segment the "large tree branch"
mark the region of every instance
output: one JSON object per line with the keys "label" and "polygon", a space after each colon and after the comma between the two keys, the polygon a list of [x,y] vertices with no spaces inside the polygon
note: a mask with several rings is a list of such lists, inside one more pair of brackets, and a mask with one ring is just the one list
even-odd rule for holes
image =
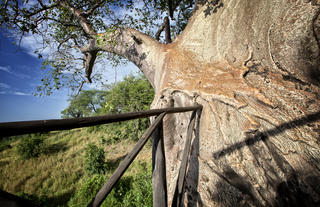
{"label": "large tree branch", "polygon": [[67,1],[63,0],[62,0],[60,1],[59,2],[60,6],[61,6],[68,9],[68,10],[72,12],[72,13],[79,21],[79,22],[83,29],[86,34],[92,38],[95,39],[97,34],[95,30],[94,30],[92,26],[86,18],[85,16],[86,16],[84,12],[81,11],[75,7],[70,5]]}
{"label": "large tree branch", "polygon": [[87,46],[81,49],[81,52],[85,54],[86,77],[91,81],[90,77],[96,56],[99,51],[103,51],[107,52],[114,53],[127,59],[132,62],[140,68],[153,86],[155,69],[154,64],[155,59],[160,58],[156,55],[160,53],[160,48],[161,44],[154,39],[136,30],[128,28],[118,28],[116,29],[111,29],[107,32],[98,34],[96,40],[92,39]]}
{"label": "large tree branch", "polygon": [[168,17],[166,17],[164,18],[165,32],[165,40],[167,44],[172,42],[170,28],[170,22]]}
{"label": "large tree branch", "polygon": [[158,41],[160,40],[160,36],[163,31],[165,31],[165,40],[166,44],[170,43],[172,42],[170,30],[170,22],[168,17],[165,17],[163,23],[159,28],[155,35],[155,39]]}

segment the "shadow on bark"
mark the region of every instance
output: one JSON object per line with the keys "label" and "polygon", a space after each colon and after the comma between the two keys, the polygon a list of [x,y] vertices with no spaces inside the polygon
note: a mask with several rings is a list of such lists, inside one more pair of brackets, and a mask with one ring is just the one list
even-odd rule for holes
{"label": "shadow on bark", "polygon": [[223,149],[213,153],[213,157],[214,159],[218,159],[235,151],[245,146],[248,146],[253,145],[258,142],[267,140],[269,136],[274,136],[279,134],[289,129],[305,125],[320,120],[320,111],[315,113],[314,113],[298,119],[285,123],[282,124],[272,129],[264,131],[265,132],[259,132],[253,135],[254,136],[249,136],[243,141],[236,143],[225,149]]}
{"label": "shadow on bark", "polygon": [[197,116],[196,128],[195,133],[195,138],[193,139],[190,157],[189,160],[189,166],[186,175],[187,180],[191,180],[191,182],[188,186],[188,183],[186,184],[185,189],[186,194],[187,198],[187,206],[202,206],[202,202],[201,197],[198,191],[199,177],[199,159],[198,161],[199,153],[199,139],[200,133],[199,135],[200,129],[200,121],[201,111],[198,111]]}
{"label": "shadow on bark", "polygon": [[[235,172],[230,168],[226,167],[223,171],[221,180],[216,183],[217,191],[211,194],[212,199],[216,202],[223,206],[227,207],[240,206],[284,206],[297,207],[304,206],[313,207],[320,206],[319,200],[315,200],[310,194],[306,192],[308,188],[305,183],[298,179],[296,175],[291,175],[291,177],[286,180],[276,185],[276,195],[273,200],[269,199],[265,199],[265,203],[263,203],[257,199],[252,186],[245,177],[243,177]],[[320,182],[320,177],[310,176],[306,178],[312,182],[312,187],[318,195],[318,199],[320,194],[319,190]],[[242,193],[238,193],[239,190]]]}
{"label": "shadow on bark", "polygon": [[[320,111],[301,118],[282,124],[275,128],[261,132],[257,132],[249,137],[245,140],[237,143],[223,150],[213,153],[214,162],[218,167],[218,159],[219,159],[247,145],[255,160],[256,158],[257,168],[262,168],[266,172],[262,175],[267,183],[267,187],[263,189],[253,185],[248,178],[238,174],[225,162],[221,162],[220,170],[214,170],[220,179],[215,185],[217,191],[210,193],[212,199],[221,205],[229,207],[237,205],[244,206],[320,206],[320,176],[308,175],[307,168],[305,172],[295,171],[290,164],[282,155],[278,153],[275,147],[268,137],[273,136],[292,128],[305,125],[320,120]],[[260,161],[264,155],[259,146],[254,144],[260,141],[263,142],[275,163],[275,165],[268,161]],[[266,189],[274,189],[275,195],[269,192],[266,195]],[[311,163],[319,163],[320,160],[307,160]],[[279,168],[284,177],[281,177],[277,168]],[[315,169],[320,169],[315,166]]]}

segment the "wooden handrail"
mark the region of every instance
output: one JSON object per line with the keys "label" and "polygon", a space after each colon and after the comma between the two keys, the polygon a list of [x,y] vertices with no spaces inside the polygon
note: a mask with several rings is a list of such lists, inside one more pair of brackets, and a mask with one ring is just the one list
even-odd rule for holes
{"label": "wooden handrail", "polygon": [[13,136],[17,135],[52,131],[59,130],[64,130],[84,127],[93,126],[115,122],[124,121],[139,118],[143,118],[152,116],[159,115],[164,112],[168,113],[166,114],[192,111],[200,108],[203,106],[197,105],[198,106],[180,107],[172,108],[154,109],[145,111],[133,112],[118,114],[107,115],[103,116],[88,117],[78,118],[62,119],[42,120],[32,121],[10,122],[0,123],[0,139],[2,137]]}
{"label": "wooden handrail", "polygon": [[87,206],[100,206],[107,196],[138,154],[152,134],[154,134],[153,147],[153,166],[155,166],[153,170],[153,181],[155,184],[159,184],[153,192],[155,194],[153,198],[155,206],[167,206],[167,192],[166,185],[165,162],[163,133],[162,124],[163,118],[166,114],[193,111],[190,122],[188,127],[187,138],[178,178],[173,206],[179,206],[181,202],[183,185],[187,166],[187,162],[190,150],[191,139],[195,121],[195,112],[202,109],[202,105],[196,105],[196,106],[169,108],[155,109],[144,111],[110,115],[80,118],[63,119],[28,121],[0,123],[0,139],[7,136],[11,136],[32,133],[44,132],[77,128],[92,126],[128,120],[159,115],[158,116],[132,150],[127,155],[113,174]]}
{"label": "wooden handrail", "polygon": [[166,112],[162,112],[156,119],[147,130],[142,137],[137,143],[133,149],[127,155],[113,174],[96,195],[88,205],[88,207],[93,207],[100,206],[107,196],[111,191],[114,186],[121,177],[143,147],[156,128],[162,121],[163,117],[165,116]]}

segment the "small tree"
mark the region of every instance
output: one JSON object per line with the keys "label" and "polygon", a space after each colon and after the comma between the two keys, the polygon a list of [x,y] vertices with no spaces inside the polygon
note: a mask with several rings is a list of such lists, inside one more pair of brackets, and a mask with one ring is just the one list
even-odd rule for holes
{"label": "small tree", "polygon": [[17,152],[20,156],[20,157],[24,159],[28,159],[34,157],[38,157],[44,150],[44,144],[43,142],[44,140],[42,136],[38,134],[31,134],[31,135],[21,140],[17,147]]}
{"label": "small tree", "polygon": [[85,90],[80,92],[78,96],[72,96],[69,100],[69,105],[66,109],[61,112],[63,118],[72,118],[88,116],[92,115],[98,112],[104,102],[104,97],[106,96],[106,92],[97,90]]}
{"label": "small tree", "polygon": [[[149,109],[154,96],[154,91],[152,87],[143,75],[137,76],[130,75],[125,77],[123,81],[119,82],[115,85],[111,86],[108,86],[108,93],[105,99],[105,105],[100,111],[107,114],[110,113],[121,113],[135,111],[140,111]],[[137,119],[129,121],[116,123],[109,125],[107,125],[106,130],[109,136],[109,139],[116,140],[120,139],[129,138],[135,140],[139,138],[142,135],[149,125],[149,121],[146,117],[142,119]]]}
{"label": "small tree", "polygon": [[87,173],[92,174],[100,174],[105,173],[105,159],[104,150],[93,144],[89,144],[86,149],[86,153],[85,158],[86,160],[85,165],[85,169]]}

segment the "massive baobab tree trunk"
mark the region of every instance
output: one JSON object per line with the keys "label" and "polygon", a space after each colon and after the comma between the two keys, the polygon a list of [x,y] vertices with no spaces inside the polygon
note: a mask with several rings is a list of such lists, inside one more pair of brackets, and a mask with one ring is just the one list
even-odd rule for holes
{"label": "massive baobab tree trunk", "polygon": [[[320,83],[320,29],[319,2],[305,0],[261,1],[243,0],[239,1],[225,0],[198,1],[197,9],[188,24],[184,32],[173,43],[165,45],[154,45],[151,51],[140,56],[140,67],[155,87],[156,95],[153,105],[154,108],[170,106],[185,106],[197,103],[202,104],[203,108],[193,142],[185,186],[184,200],[185,206],[234,206],[238,205],[267,206],[311,206],[320,205],[320,93],[319,87]],[[190,115],[167,115],[164,126],[169,204],[171,204],[184,144],[187,125]]]}
{"label": "massive baobab tree trunk", "polygon": [[[204,106],[195,131],[184,190],[184,204],[188,206],[299,206],[303,205],[310,206],[320,205],[320,81],[320,6],[318,1],[298,0],[269,1],[257,0],[213,0],[211,1],[197,1],[197,8],[182,35],[169,44],[159,44],[156,40],[131,29],[120,29],[97,35],[97,39],[82,52],[94,53],[98,50],[114,52],[131,60],[142,70],[155,89],[156,95],[153,104],[154,108],[192,105],[197,103]],[[164,127],[168,196],[168,204],[172,203],[190,114],[166,115]]]}

